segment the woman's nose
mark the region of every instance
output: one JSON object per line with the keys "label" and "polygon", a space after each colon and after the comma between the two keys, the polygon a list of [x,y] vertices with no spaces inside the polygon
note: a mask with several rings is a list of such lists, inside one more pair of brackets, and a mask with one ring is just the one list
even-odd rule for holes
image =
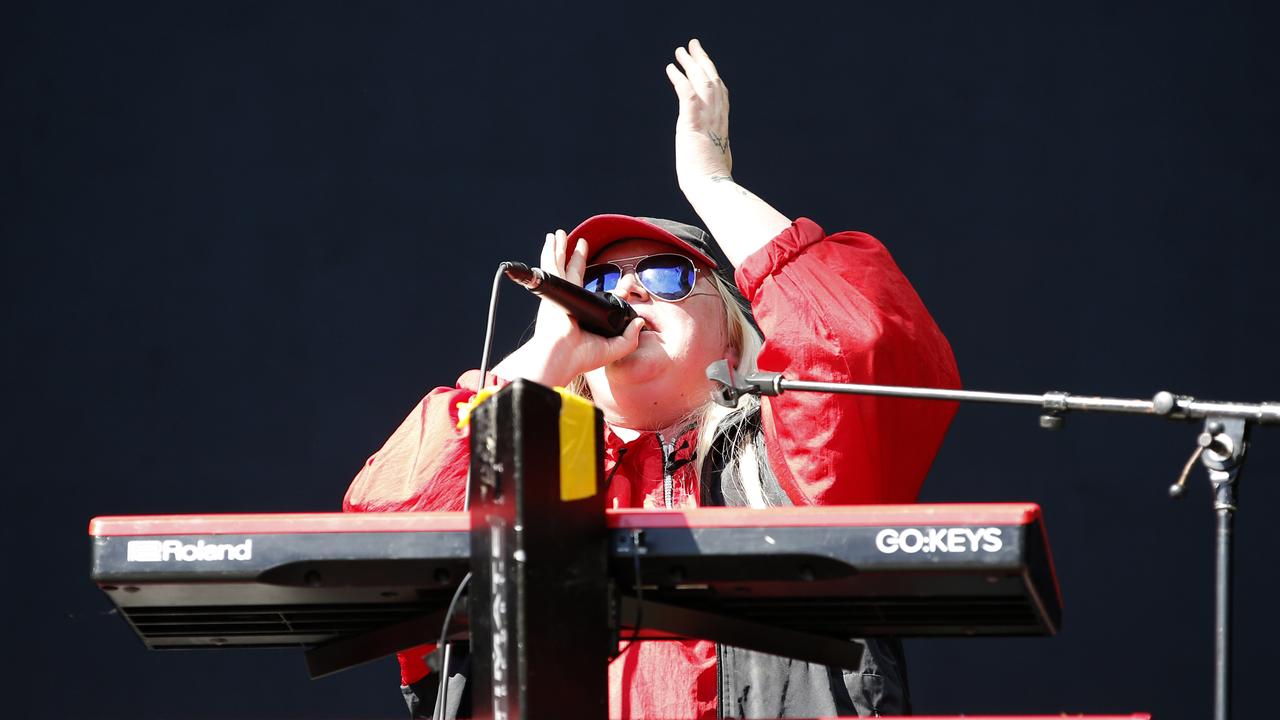
{"label": "woman's nose", "polygon": [[635,271],[631,271],[625,273],[621,276],[613,290],[613,294],[620,298],[629,302],[646,300],[649,297],[647,291],[639,281]]}

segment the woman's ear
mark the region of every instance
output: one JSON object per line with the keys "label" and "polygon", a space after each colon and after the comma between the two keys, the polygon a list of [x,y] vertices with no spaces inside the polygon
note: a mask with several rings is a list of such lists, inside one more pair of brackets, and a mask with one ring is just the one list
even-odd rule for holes
{"label": "woman's ear", "polygon": [[727,347],[724,356],[736,373],[740,360],[740,352],[731,342]]}

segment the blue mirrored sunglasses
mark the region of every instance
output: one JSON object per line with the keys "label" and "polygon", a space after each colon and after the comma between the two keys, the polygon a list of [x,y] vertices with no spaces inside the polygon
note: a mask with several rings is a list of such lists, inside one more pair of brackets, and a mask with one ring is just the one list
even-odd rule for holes
{"label": "blue mirrored sunglasses", "polygon": [[612,292],[627,272],[634,272],[639,282],[651,296],[670,302],[680,301],[690,296],[697,280],[698,270],[690,258],[674,253],[662,253],[649,255],[615,259],[609,262],[590,265],[585,269],[583,287],[593,292],[602,293]]}

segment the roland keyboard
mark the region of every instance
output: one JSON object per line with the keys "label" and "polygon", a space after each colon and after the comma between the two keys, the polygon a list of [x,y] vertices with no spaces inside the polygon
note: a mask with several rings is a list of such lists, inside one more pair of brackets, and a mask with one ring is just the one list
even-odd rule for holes
{"label": "roland keyboard", "polygon": [[[608,511],[610,573],[622,600],[644,602],[648,618],[667,606],[836,638],[871,636],[1044,635],[1056,633],[1061,617],[1061,600],[1039,507],[1030,503],[775,508],[766,510],[724,508]],[[442,612],[470,564],[468,515],[460,513],[316,514],[102,517],[91,521],[92,576],[149,648],[315,646],[368,633],[438,628]],[[617,616],[625,626],[635,605],[623,605]],[[465,617],[454,623],[465,631]]]}

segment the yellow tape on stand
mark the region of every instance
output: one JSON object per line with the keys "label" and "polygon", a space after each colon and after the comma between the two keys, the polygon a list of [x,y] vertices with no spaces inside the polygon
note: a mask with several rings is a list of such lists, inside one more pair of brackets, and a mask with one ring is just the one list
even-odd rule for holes
{"label": "yellow tape on stand", "polygon": [[595,408],[592,403],[561,388],[555,388],[561,397],[561,409],[559,417],[560,459],[560,497],[562,501],[573,501],[593,496],[596,492],[597,459],[596,444],[600,441],[595,422]]}

